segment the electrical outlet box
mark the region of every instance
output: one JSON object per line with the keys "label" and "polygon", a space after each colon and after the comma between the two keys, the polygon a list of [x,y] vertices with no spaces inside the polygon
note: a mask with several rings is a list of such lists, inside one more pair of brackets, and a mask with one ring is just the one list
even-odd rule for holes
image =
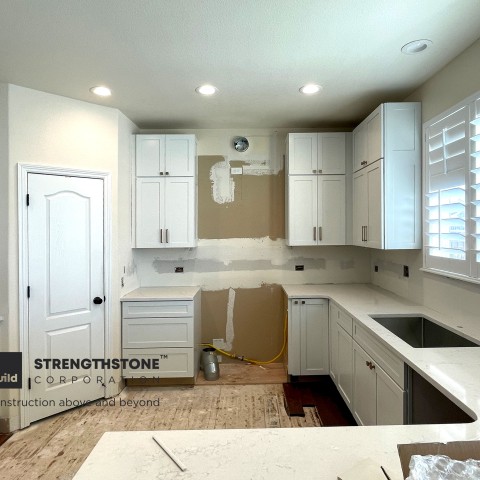
{"label": "electrical outlet box", "polygon": [[175,267],[175,273],[183,273],[184,271],[183,267]]}
{"label": "electrical outlet box", "polygon": [[375,265],[374,267],[374,271],[377,272],[379,271],[379,269],[378,265]]}
{"label": "electrical outlet box", "polygon": [[409,277],[409,267],[406,265],[404,265],[403,268],[403,276],[405,277]]}
{"label": "electrical outlet box", "polygon": [[304,271],[304,265],[295,265],[295,271]]}
{"label": "electrical outlet box", "polygon": [[124,281],[124,277],[122,275],[121,280],[121,287],[123,288],[125,285]]}
{"label": "electrical outlet box", "polygon": [[242,175],[243,173],[243,167],[231,167],[230,171],[231,175]]}

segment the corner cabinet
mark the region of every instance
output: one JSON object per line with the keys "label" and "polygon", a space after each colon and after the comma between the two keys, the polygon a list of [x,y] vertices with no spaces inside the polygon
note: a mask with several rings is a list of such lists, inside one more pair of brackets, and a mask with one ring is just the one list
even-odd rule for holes
{"label": "corner cabinet", "polygon": [[328,322],[328,300],[309,298],[288,298],[288,374],[296,376],[303,375],[329,375]]}
{"label": "corner cabinet", "polygon": [[135,248],[182,248],[195,247],[197,243],[197,213],[196,142],[194,135],[136,135],[136,163]]}
{"label": "corner cabinet", "polygon": [[200,289],[196,287],[168,287],[158,288],[140,288],[128,294],[122,298],[122,357],[126,359],[134,359],[138,360],[157,359],[159,366],[158,370],[148,370],[128,368],[123,371],[123,376],[127,378],[195,378],[199,370],[201,333],[200,300]]}
{"label": "corner cabinet", "polygon": [[418,102],[383,103],[353,131],[354,153],[353,198],[353,245],[382,249],[421,249],[421,106]]}
{"label": "corner cabinet", "polygon": [[286,244],[290,246],[321,245],[344,245],[346,241],[346,218],[345,214],[346,198],[345,166],[346,162],[346,133],[292,133],[287,135],[287,155],[286,170],[288,174],[286,182]]}

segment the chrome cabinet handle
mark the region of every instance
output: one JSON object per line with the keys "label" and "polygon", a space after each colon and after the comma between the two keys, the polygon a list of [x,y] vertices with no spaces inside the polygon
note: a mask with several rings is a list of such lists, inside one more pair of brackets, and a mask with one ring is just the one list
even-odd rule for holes
{"label": "chrome cabinet handle", "polygon": [[163,243],[163,229],[160,229],[160,243]]}
{"label": "chrome cabinet handle", "polygon": [[169,243],[169,238],[168,234],[169,230],[167,228],[166,231],[166,243]]}

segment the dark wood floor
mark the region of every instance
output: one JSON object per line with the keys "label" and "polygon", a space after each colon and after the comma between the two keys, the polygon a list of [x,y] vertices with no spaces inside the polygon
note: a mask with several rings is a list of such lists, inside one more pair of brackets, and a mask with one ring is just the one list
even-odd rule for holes
{"label": "dark wood floor", "polygon": [[1,445],[12,435],[11,433],[7,434],[0,433],[0,445]]}
{"label": "dark wood floor", "polygon": [[299,377],[292,377],[291,382],[283,384],[285,399],[285,406],[287,413],[291,416],[305,416],[304,407],[315,407],[321,420],[322,426],[355,426],[357,425],[349,410],[329,376],[317,376],[313,378]]}

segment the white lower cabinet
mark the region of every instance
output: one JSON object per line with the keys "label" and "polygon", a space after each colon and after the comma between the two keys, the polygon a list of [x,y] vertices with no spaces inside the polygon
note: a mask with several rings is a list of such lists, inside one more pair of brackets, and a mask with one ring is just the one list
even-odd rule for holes
{"label": "white lower cabinet", "polygon": [[353,341],[353,359],[354,391],[353,414],[356,420],[359,425],[376,425],[377,421],[376,414],[377,414],[376,401],[376,372],[370,368],[371,363],[371,359],[357,343]]}
{"label": "white lower cabinet", "polygon": [[404,401],[405,393],[362,348],[355,342],[353,342],[354,362],[354,416],[359,425],[399,425],[404,424]]}
{"label": "white lower cabinet", "polygon": [[351,334],[352,330],[352,318],[339,309],[335,303],[330,302],[329,316],[330,336],[330,376],[336,385],[338,390],[348,407],[351,408],[353,396],[353,361],[352,338]]}
{"label": "white lower cabinet", "polygon": [[406,394],[404,390],[405,375],[404,362],[396,354],[375,338],[366,327],[356,321],[331,300],[329,308],[329,335],[330,375],[343,399],[359,425],[390,425],[405,424]]}
{"label": "white lower cabinet", "polygon": [[328,300],[318,299],[306,298],[304,299],[289,299],[288,314],[288,374],[293,375],[329,375],[329,355]]}
{"label": "white lower cabinet", "polygon": [[355,321],[353,327],[353,369],[354,395],[353,402],[354,408],[352,412],[359,425],[391,425],[404,424],[406,419],[405,365],[401,359],[390,349],[373,335],[367,327]]}
{"label": "white lower cabinet", "polygon": [[[123,376],[127,378],[189,378],[194,377],[198,374],[200,355],[200,290],[188,287],[194,292],[189,299],[180,299],[176,297],[169,299],[163,295],[161,300],[140,300],[145,289],[140,288],[137,299],[135,291],[127,295],[131,299],[122,302],[122,357],[129,360],[128,367],[123,370]],[[137,362],[154,359],[158,361],[158,369],[146,368],[132,368]]]}

